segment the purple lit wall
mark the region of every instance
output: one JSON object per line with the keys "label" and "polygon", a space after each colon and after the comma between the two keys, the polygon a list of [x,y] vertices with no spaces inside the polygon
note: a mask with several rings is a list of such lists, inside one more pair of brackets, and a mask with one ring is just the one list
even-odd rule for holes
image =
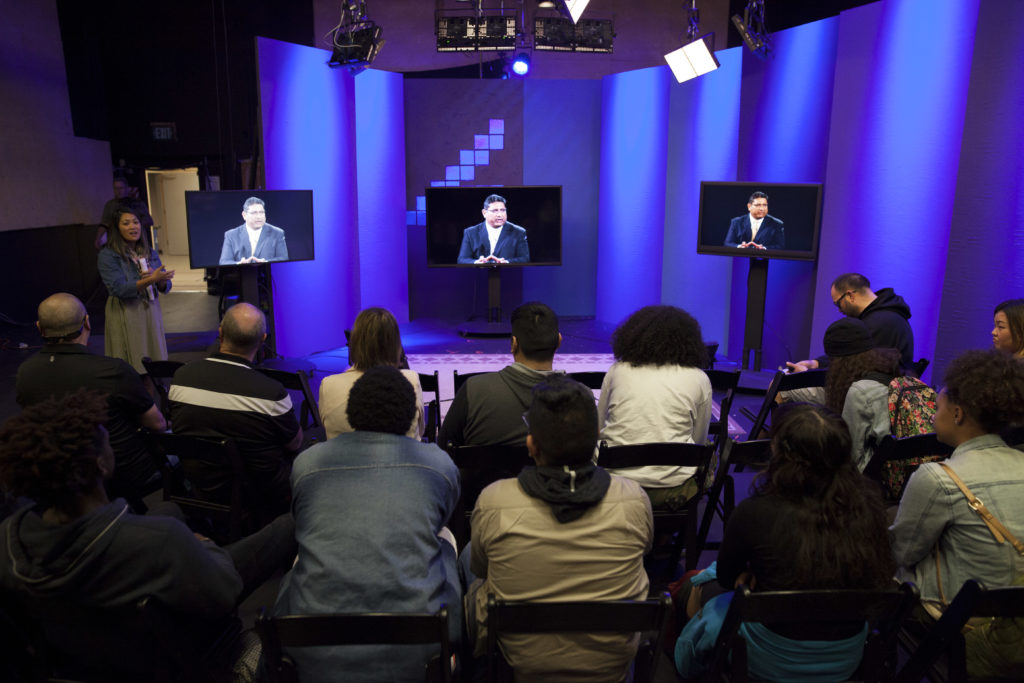
{"label": "purple lit wall", "polygon": [[366,70],[355,77],[355,104],[356,156],[358,195],[358,240],[360,271],[360,308],[379,306],[389,309],[401,323],[409,320],[408,290],[408,275],[403,259],[395,256],[407,254],[405,187],[405,150],[403,104],[403,79],[401,75],[382,71]]}
{"label": "purple lit wall", "polygon": [[660,303],[665,207],[668,107],[670,87],[674,82],[667,67],[657,67],[609,76],[603,80],[598,241],[596,314],[599,320],[617,323],[640,306]]}
{"label": "purple lit wall", "polygon": [[730,282],[733,260],[727,257],[696,254],[699,212],[700,181],[705,180],[735,180],[741,91],[742,47],[716,52],[721,67],[704,77],[670,86],[667,147],[667,171],[664,207],[664,260],[662,268],[661,302],[687,309],[700,322],[705,340],[720,342],[720,353],[726,353],[728,339]]}
{"label": "purple lit wall", "polygon": [[357,224],[355,83],[346,71],[327,68],[327,51],[261,38],[258,42],[261,114],[267,189],[313,189],[315,261],[272,264],[277,351],[284,356],[299,356],[344,345],[344,328],[353,321],[360,304],[360,269]]}
{"label": "purple lit wall", "polygon": [[812,353],[820,351],[823,332],[837,314],[828,295],[831,280],[838,274],[852,270],[866,274],[875,288],[892,287],[911,304],[916,357],[934,356],[956,185],[978,5],[978,0],[947,0],[939,12],[930,1],[882,1],[841,14],[826,175],[826,196],[811,342]]}
{"label": "purple lit wall", "polygon": [[[1014,0],[987,0],[980,5],[964,127],[954,201],[934,363],[933,381],[939,382],[947,362],[965,349],[990,346],[993,306],[1008,298],[1024,298],[1024,138],[1021,134],[1021,121],[1024,110],[1024,90],[1018,86],[1024,81],[1024,45],[1019,38],[1019,29],[1024,23],[1024,3]],[[931,202],[931,195],[921,200]]]}

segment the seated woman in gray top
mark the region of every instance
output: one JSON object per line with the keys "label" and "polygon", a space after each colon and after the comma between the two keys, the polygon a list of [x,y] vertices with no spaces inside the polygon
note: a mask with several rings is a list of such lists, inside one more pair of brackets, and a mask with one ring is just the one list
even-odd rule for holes
{"label": "seated woman in gray top", "polygon": [[[968,351],[954,360],[946,371],[944,388],[940,391],[934,423],[939,440],[956,448],[945,462],[1015,537],[1024,539],[1024,459],[1020,451],[1008,447],[998,434],[1006,425],[1024,422],[1024,362],[998,350]],[[889,531],[895,559],[901,567],[900,576],[918,584],[922,600],[944,606],[969,578],[980,581],[987,589],[1010,585],[1024,563],[1010,543],[998,542],[978,514],[969,507],[966,497],[939,463],[925,463],[909,479],[895,520]]]}

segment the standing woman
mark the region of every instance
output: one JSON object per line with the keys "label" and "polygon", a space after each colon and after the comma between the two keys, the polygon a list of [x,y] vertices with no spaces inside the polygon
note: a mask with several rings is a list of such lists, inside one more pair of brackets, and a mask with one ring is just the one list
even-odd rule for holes
{"label": "standing woman", "polygon": [[174,272],[164,268],[155,250],[150,248],[144,236],[139,217],[129,209],[120,206],[113,213],[113,228],[110,232],[107,244],[98,254],[98,269],[109,294],[105,309],[105,355],[123,359],[142,375],[147,374],[142,362],[143,357],[162,360],[167,358],[166,342],[158,293],[169,293]]}
{"label": "standing woman", "polygon": [[993,343],[996,348],[1020,358],[1024,357],[1024,299],[1011,299],[998,304],[994,310],[994,326],[992,331]]}

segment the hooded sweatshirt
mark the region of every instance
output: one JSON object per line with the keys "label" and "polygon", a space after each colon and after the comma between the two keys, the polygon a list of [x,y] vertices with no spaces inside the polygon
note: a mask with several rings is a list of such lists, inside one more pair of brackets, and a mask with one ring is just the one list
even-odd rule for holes
{"label": "hooded sweatshirt", "polygon": [[870,330],[875,346],[881,348],[893,348],[899,350],[901,355],[901,365],[906,368],[913,364],[914,346],[913,333],[908,321],[911,316],[910,308],[901,296],[895,294],[892,288],[883,288],[876,292],[876,298],[858,316]]}
{"label": "hooded sweatshirt", "polygon": [[44,522],[40,506],[25,507],[0,524],[0,586],[26,595],[30,598],[70,600],[87,607],[117,607],[131,604],[150,595],[173,611],[197,616],[220,617],[230,612],[242,590],[242,581],[228,553],[210,541],[199,541],[181,521],[167,517],[147,517],[133,514],[124,499],[116,499],[65,525]]}

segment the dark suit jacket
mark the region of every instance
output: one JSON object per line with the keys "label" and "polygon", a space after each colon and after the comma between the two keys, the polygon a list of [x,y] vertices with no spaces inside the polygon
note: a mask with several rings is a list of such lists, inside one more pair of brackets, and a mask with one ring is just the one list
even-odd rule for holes
{"label": "dark suit jacket", "polygon": [[[271,261],[284,261],[288,259],[288,252],[285,237],[285,231],[270,224],[264,224],[256,249],[255,257]],[[221,255],[219,261],[220,265],[232,265],[243,259],[252,255],[246,226],[244,224],[225,232]]]}
{"label": "dark suit jacket", "polygon": [[[511,263],[528,263],[530,258],[526,229],[509,222],[505,222],[496,245],[494,256],[505,259]],[[472,264],[481,256],[491,255],[486,223],[482,222],[474,226],[465,229],[458,258],[458,264]]]}
{"label": "dark suit jacket", "polygon": [[[770,215],[766,215],[758,232],[756,243],[760,244],[767,249],[785,249],[785,244],[783,221]],[[738,247],[741,243],[750,241],[752,232],[749,213],[732,219],[724,245],[731,247]]]}

